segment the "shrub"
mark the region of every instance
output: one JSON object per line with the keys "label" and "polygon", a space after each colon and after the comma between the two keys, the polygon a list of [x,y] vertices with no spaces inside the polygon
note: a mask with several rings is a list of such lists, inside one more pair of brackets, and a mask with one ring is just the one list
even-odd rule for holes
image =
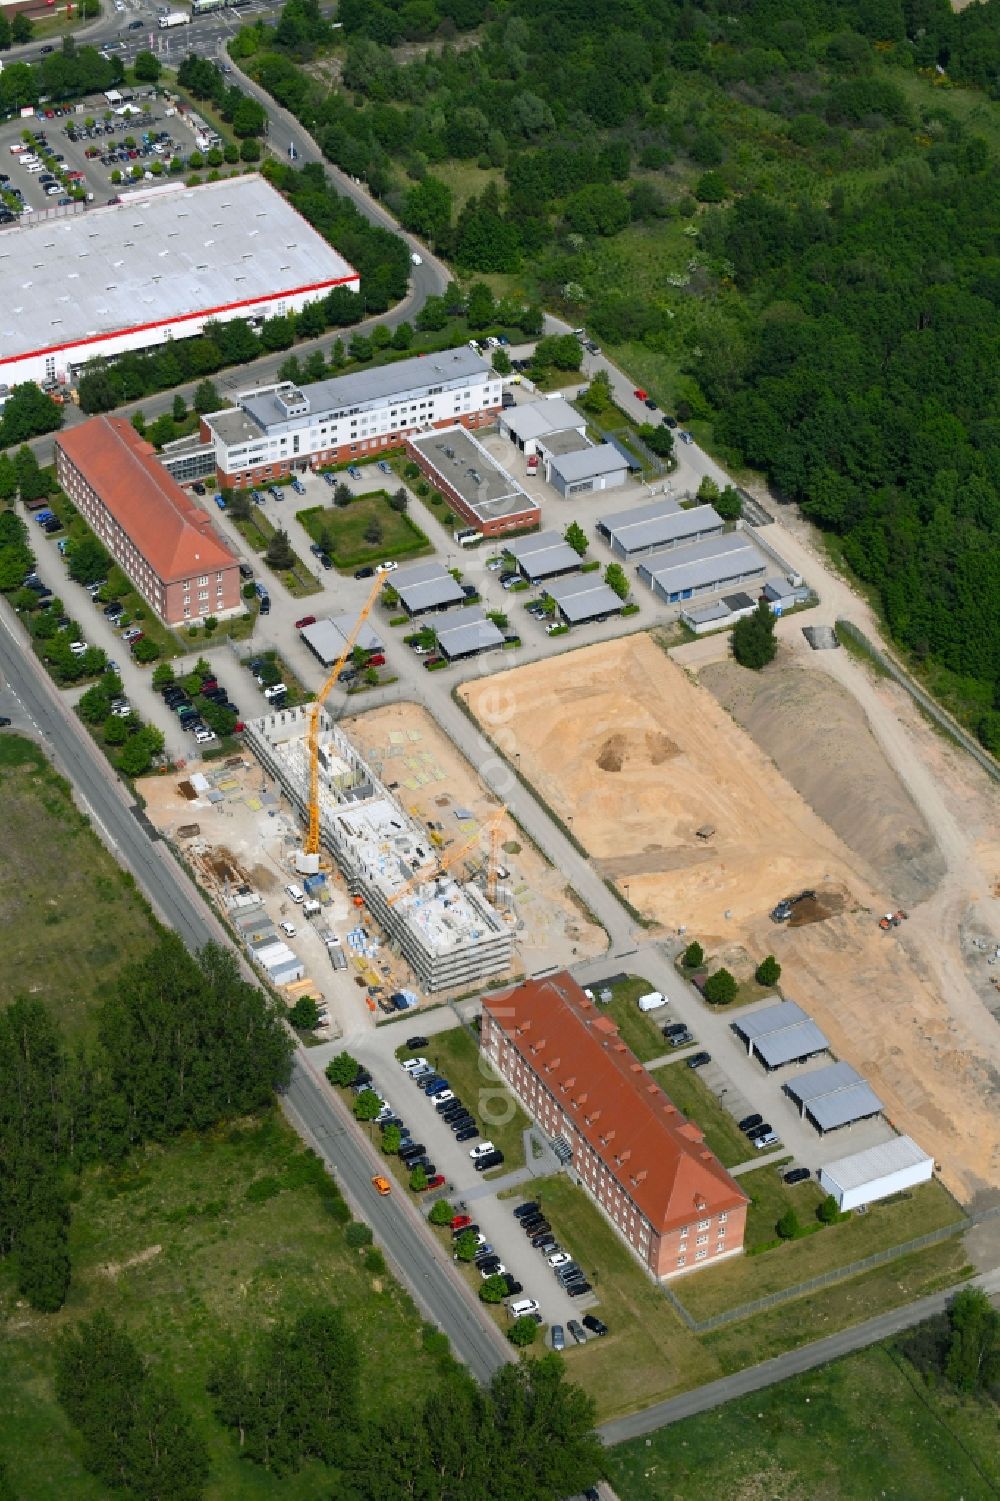
{"label": "shrub", "polygon": [[698,942],[693,940],[687,946],[682,955],[681,961],[684,968],[695,969],[702,965],[704,961],[704,951]]}
{"label": "shrub", "polygon": [[769,955],[760,962],[755,972],[755,978],[758,984],[769,987],[776,985],[781,975],[781,966],[773,955]]}
{"label": "shrub", "polygon": [[519,1348],[531,1345],[538,1336],[538,1326],[533,1318],[529,1316],[524,1316],[516,1320],[507,1331],[507,1336],[510,1342]]}
{"label": "shrub", "polygon": [[779,1237],[784,1240],[794,1239],[800,1232],[800,1224],[795,1209],[790,1207],[780,1218],[775,1227]]}
{"label": "shrub", "polygon": [[730,972],[723,967],[711,974],[705,982],[704,991],[705,998],[712,1004],[721,1005],[729,1004],[735,999],[738,989],[737,982]]}
{"label": "shrub", "polygon": [[347,1245],[352,1248],[357,1249],[371,1245],[373,1240],[373,1233],[370,1227],[362,1222],[353,1220],[345,1227],[345,1240]]}

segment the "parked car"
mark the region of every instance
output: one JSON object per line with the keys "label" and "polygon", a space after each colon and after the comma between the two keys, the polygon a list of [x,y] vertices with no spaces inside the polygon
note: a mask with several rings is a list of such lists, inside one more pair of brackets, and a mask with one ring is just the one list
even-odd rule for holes
{"label": "parked car", "polygon": [[686,1060],[688,1068],[700,1068],[711,1062],[711,1055],[705,1051],[700,1051]]}
{"label": "parked car", "polygon": [[478,1135],[478,1130],[475,1126],[469,1125],[455,1132],[455,1138],[457,1142],[463,1143],[473,1138]]}
{"label": "parked car", "polygon": [[375,569],[371,566],[363,566],[355,571],[354,577],[359,580],[372,578],[375,574]]}
{"label": "parked car", "polygon": [[387,560],[375,565],[375,574],[385,574],[390,573],[398,569],[398,562],[391,560]]}
{"label": "parked car", "polygon": [[553,1324],[550,1333],[552,1350],[556,1351],[563,1351],[565,1347],[565,1333],[562,1325]]}
{"label": "parked car", "polygon": [[591,1314],[583,1316],[582,1322],[585,1328],[596,1336],[601,1337],[608,1333],[608,1327],[598,1316]]}
{"label": "parked car", "polygon": [[316,617],[312,614],[301,618],[295,622],[295,629],[301,630],[316,623]]}
{"label": "parked car", "polygon": [[635,399],[641,402],[645,402],[648,398],[648,392],[642,388],[635,388],[633,394]]}
{"label": "parked car", "polygon": [[453,1217],[450,1223],[450,1227],[453,1232],[464,1230],[472,1223],[471,1218],[468,1214],[460,1214]]}
{"label": "parked car", "polygon": [[783,1174],[783,1179],[786,1184],[793,1185],[807,1180],[811,1177],[811,1173],[810,1169],[803,1167],[796,1167]]}
{"label": "parked car", "polygon": [[414,1051],[428,1045],[428,1038],[421,1035],[417,1035],[406,1039],[406,1047]]}
{"label": "parked car", "polygon": [[567,1328],[577,1344],[585,1344],[588,1337],[586,1331],[579,1321],[574,1319],[568,1321]]}
{"label": "parked car", "polygon": [[514,1209],[514,1217],[520,1220],[524,1220],[529,1218],[538,1212],[539,1206],[535,1201],[530,1201],[521,1204]]}
{"label": "parked car", "polygon": [[754,1113],[745,1117],[738,1122],[739,1129],[745,1133],[749,1133],[755,1128],[763,1124],[763,1116],[759,1113]]}
{"label": "parked car", "polygon": [[476,1158],[473,1164],[477,1172],[484,1172],[490,1170],[495,1167],[502,1165],[505,1160],[504,1154],[500,1151],[495,1149],[491,1152]]}
{"label": "parked car", "polygon": [[687,430],[680,430],[678,435],[685,444],[690,445],[694,443],[694,438]]}

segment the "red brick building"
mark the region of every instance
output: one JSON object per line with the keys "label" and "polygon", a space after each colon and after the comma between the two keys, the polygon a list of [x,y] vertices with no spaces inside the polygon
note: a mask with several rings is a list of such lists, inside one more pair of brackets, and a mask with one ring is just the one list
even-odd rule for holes
{"label": "red brick building", "polygon": [[481,1048],[549,1139],[563,1138],[571,1153],[570,1169],[648,1272],[662,1281],[742,1253],[748,1197],[705,1145],[701,1129],[685,1118],[622,1041],[615,1025],[564,971],[540,981],[528,980],[504,995],[483,1001]]}
{"label": "red brick building", "polygon": [[60,485],[145,600],[168,625],[178,625],[242,609],[238,560],[214,530],[210,517],[187,496],[159,462],[152,446],[121,418],[104,415],[56,435],[56,467]]}

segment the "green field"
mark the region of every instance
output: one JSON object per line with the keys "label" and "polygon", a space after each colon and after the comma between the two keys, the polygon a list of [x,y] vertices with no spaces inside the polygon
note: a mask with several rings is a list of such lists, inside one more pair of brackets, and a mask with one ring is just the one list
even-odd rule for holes
{"label": "green field", "polygon": [[617,1025],[622,1039],[641,1062],[664,1056],[669,1050],[661,1030],[663,1024],[673,1019],[667,1006],[653,1013],[640,1012],[637,1005],[638,998],[654,989],[648,981],[638,976],[628,976],[625,980],[612,987],[612,1001],[600,1007],[602,1014],[609,1016]]}
{"label": "green field", "polygon": [[[326,506],[308,508],[297,513],[298,518],[313,540],[326,548],[338,570],[351,569],[387,558],[414,557],[432,550],[428,539],[405,513],[396,512],[388,504],[386,491],[374,491],[360,496],[345,507]],[[373,524],[381,530],[378,542],[367,542],[366,533]]]}
{"label": "green field", "polygon": [[652,1075],[676,1106],[703,1130],[707,1144],[724,1166],[731,1167],[747,1161],[753,1156],[755,1149],[696,1070],[687,1067],[683,1058],[650,1071]]}
{"label": "green field", "polygon": [[[437,1071],[448,1078],[451,1088],[475,1116],[484,1137],[493,1141],[504,1154],[505,1162],[492,1176],[502,1175],[524,1165],[523,1133],[530,1124],[530,1120],[479,1050],[476,1040],[465,1027],[459,1026],[451,1030],[436,1034],[430,1040],[425,1053]],[[396,1049],[396,1057],[403,1060],[413,1051],[404,1045]]]}
{"label": "green field", "polygon": [[889,1345],[867,1350],[609,1451],[609,1474],[620,1501],[716,1501],[720,1496],[738,1501],[917,1501],[987,1501],[1000,1493],[1000,1448],[997,1444],[997,1408],[991,1403],[924,1388],[920,1374]]}
{"label": "green field", "polygon": [[53,772],[41,751],[30,742],[5,732],[0,738],[0,771],[4,792],[4,815],[0,823],[0,923],[4,936],[4,962],[0,969],[0,1003],[5,1004],[18,995],[36,996],[49,1007],[71,1042],[89,1034],[94,1007],[107,993],[120,969],[148,946],[156,932],[156,922],[130,876],[119,868],[73,803],[67,784]]}
{"label": "green field", "polygon": [[76,1442],[51,1393],[53,1345],[59,1330],[100,1308],[125,1324],[153,1365],[165,1373],[209,1447],[213,1479],[205,1495],[212,1501],[247,1501],[281,1495],[309,1501],[330,1495],[330,1473],[312,1465],[285,1482],[239,1458],[238,1447],[210,1415],[204,1387],[209,1368],[231,1338],[251,1338],[278,1317],[292,1315],[312,1304],[334,1303],[345,1311],[360,1341],[364,1371],[362,1405],[374,1417],[391,1389],[393,1403],[416,1399],[426,1388],[434,1366],[422,1347],[420,1318],[392,1276],[365,1271],[363,1253],[347,1248],[342,1230],[310,1183],[291,1186],[306,1155],[290,1128],[277,1113],[261,1122],[252,1121],[136,1153],[121,1174],[103,1168],[85,1172],[71,1230],[74,1278],[66,1308],[57,1316],[32,1315],[16,1299],[10,1265],[0,1270],[0,1314],[4,1328],[4,1358],[0,1365],[0,1452],[6,1459],[15,1494],[36,1501],[86,1501],[107,1494],[81,1470]]}
{"label": "green field", "polygon": [[[852,1214],[848,1219],[801,1239],[788,1241],[749,1260],[738,1259],[703,1271],[683,1283],[678,1294],[691,1316],[699,1320],[848,1265],[884,1249],[904,1244],[928,1232],[961,1220],[959,1207],[939,1182],[931,1181],[898,1198],[871,1205],[865,1215]],[[741,1185],[753,1194],[763,1194],[756,1222],[757,1234],[764,1233],[789,1203],[795,1206],[804,1224],[810,1219],[805,1200],[795,1198],[801,1188],[786,1192],[772,1167],[741,1176]],[[746,1244],[754,1244],[752,1227]],[[878,1310],[872,1306],[864,1316]],[[773,1231],[763,1237],[773,1239]]]}

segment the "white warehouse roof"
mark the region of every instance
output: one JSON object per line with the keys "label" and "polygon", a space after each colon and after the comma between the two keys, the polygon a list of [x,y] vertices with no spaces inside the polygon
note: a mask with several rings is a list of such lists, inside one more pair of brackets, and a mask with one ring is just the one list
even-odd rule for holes
{"label": "white warehouse roof", "polygon": [[821,1180],[836,1185],[845,1192],[858,1189],[908,1169],[926,1166],[928,1179],[933,1169],[933,1159],[908,1136],[898,1136],[880,1144],[825,1164],[821,1170]]}
{"label": "white warehouse roof", "polygon": [[245,305],[248,313],[263,299],[315,289],[318,294],[339,284],[357,284],[358,274],[261,175],[248,175],[190,188],[176,182],[132,193],[122,203],[6,229],[0,241],[0,281],[5,289],[0,317],[0,347],[4,363],[55,346],[69,346],[208,313],[226,314]]}
{"label": "white warehouse roof", "polygon": [[504,429],[514,434],[523,441],[531,441],[548,434],[569,429],[584,433],[586,425],[585,419],[562,397],[521,404],[502,412],[501,424]]}

